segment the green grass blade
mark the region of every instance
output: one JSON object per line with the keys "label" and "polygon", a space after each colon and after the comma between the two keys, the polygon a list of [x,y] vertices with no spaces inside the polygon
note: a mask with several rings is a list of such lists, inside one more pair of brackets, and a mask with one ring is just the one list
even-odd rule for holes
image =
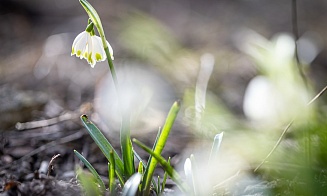
{"label": "green grass blade", "polygon": [[138,169],[138,174],[139,172],[142,176],[144,172],[144,167],[142,162],[139,162]]}
{"label": "green grass blade", "polygon": [[123,185],[124,187],[125,182],[123,178],[123,176],[119,175],[120,174],[116,171],[118,170],[115,171],[116,176],[118,179],[122,187]]}
{"label": "green grass blade", "polygon": [[[171,129],[174,123],[178,113],[180,109],[180,103],[181,102],[177,101],[172,106],[170,110],[166,119],[166,121],[162,129],[159,137],[156,142],[154,147],[153,150],[156,154],[160,155],[165,145],[169,135]],[[157,159],[152,159],[154,158],[150,157],[148,163],[145,174],[145,179],[142,183],[142,188],[143,194],[148,195],[149,195],[151,181],[152,181],[153,174],[157,164]]]}
{"label": "green grass blade", "polygon": [[[166,182],[168,175],[168,174],[165,170],[162,183],[161,187],[162,185],[161,192],[163,192],[165,188]],[[169,157],[168,160],[168,164],[170,164],[171,157]]]}
{"label": "green grass blade", "polygon": [[167,173],[180,189],[182,191],[185,193],[189,193],[190,188],[189,187],[185,182],[183,182],[181,178],[174,168],[159,154],[156,153],[149,148],[141,142],[136,139],[133,139],[133,142],[150,154],[158,161]]}
{"label": "green grass blade", "polygon": [[110,161],[108,165],[109,177],[109,188],[111,195],[115,195],[116,182],[115,181],[115,162],[114,155],[113,151],[110,151]]}
{"label": "green grass blade", "polygon": [[[162,131],[163,130],[159,127],[157,135],[153,146],[152,150],[154,150],[157,144],[161,134]],[[151,156],[150,155],[150,157],[151,157]]]}
{"label": "green grass blade", "polygon": [[95,179],[99,185],[102,192],[106,191],[104,190],[106,189],[103,181],[97,172],[91,164],[87,161],[85,157],[81,155],[78,151],[74,150],[75,155],[80,159],[93,175]]}
{"label": "green grass blade", "polygon": [[[138,167],[138,173],[141,174],[142,178],[141,176],[141,182],[143,180],[144,168],[143,164],[140,160]],[[140,183],[138,187],[140,194],[141,192],[141,184]]]}
{"label": "green grass blade", "polygon": [[123,120],[120,132],[120,136],[122,155],[123,159],[124,169],[125,179],[127,179],[135,173],[134,158],[133,150],[131,141],[130,136],[130,123],[129,119],[130,119],[128,115],[124,115],[123,118]]}
{"label": "green grass blade", "polygon": [[[142,175],[145,176],[143,172],[144,172],[143,169],[146,170],[147,166],[147,165],[138,154],[137,152],[133,150],[135,156],[140,162],[140,164],[141,162],[143,167],[142,171]],[[156,187],[157,185],[154,179],[152,179],[152,183],[153,187]]]}
{"label": "green grass blade", "polygon": [[129,178],[125,184],[123,189],[122,192],[122,196],[135,196],[137,192],[139,184],[140,184],[141,179],[142,175],[138,173],[133,174],[130,178]]}
{"label": "green grass blade", "polygon": [[87,172],[83,171],[83,170],[81,167],[77,167],[76,171],[77,177],[82,187],[84,194],[82,195],[103,195],[103,193],[99,188],[96,182],[98,182],[97,181],[93,175]]}
{"label": "green grass blade", "polygon": [[[161,127],[159,127],[157,134],[152,150],[154,150],[157,143],[159,139],[161,132]],[[157,184],[154,178],[152,178],[151,182],[153,187],[157,187]],[[147,164],[143,165],[145,166],[145,175],[143,176],[147,176],[147,175],[149,171],[147,167]],[[150,154],[148,161],[149,164],[152,158],[150,157],[152,157]],[[145,186],[145,180],[141,182],[144,183]],[[143,187],[143,184],[142,185]]]}
{"label": "green grass blade", "polygon": [[82,121],[87,130],[90,135],[110,163],[110,151],[112,150],[114,153],[115,164],[117,173],[119,176],[123,176],[124,172],[124,167],[123,163],[121,159],[115,150],[109,142],[98,128],[90,121],[86,115],[82,115],[81,118]]}
{"label": "green grass blade", "polygon": [[158,174],[157,179],[157,184],[156,191],[157,195],[159,195],[161,191],[160,188],[160,177]]}

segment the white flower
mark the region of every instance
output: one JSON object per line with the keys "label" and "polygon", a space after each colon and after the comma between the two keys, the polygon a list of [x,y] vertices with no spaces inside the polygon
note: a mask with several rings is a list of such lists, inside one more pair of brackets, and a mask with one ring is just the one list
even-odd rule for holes
{"label": "white flower", "polygon": [[[75,55],[81,59],[86,59],[91,66],[92,68],[97,63],[95,62],[100,62],[106,60],[106,56],[105,51],[103,47],[102,41],[100,37],[95,35],[91,35],[89,32],[85,31],[81,33],[75,38],[75,39],[72,46],[72,50],[71,55]],[[111,46],[107,41],[108,48],[112,59],[113,59],[113,50]]]}

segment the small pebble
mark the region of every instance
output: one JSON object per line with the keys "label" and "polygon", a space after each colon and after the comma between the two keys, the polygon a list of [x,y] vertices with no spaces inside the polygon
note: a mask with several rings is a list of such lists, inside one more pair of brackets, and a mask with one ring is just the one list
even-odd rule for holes
{"label": "small pebble", "polygon": [[12,163],[13,159],[12,157],[8,155],[5,155],[1,157],[1,162],[2,160],[4,164],[7,164]]}

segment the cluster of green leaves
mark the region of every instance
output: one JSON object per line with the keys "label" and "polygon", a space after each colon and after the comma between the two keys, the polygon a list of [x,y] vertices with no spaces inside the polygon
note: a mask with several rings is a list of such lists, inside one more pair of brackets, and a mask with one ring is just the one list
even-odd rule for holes
{"label": "cluster of green leaves", "polygon": [[[115,193],[116,181],[117,178],[121,186],[123,186],[123,195],[135,195],[137,192],[141,195],[149,195],[151,186],[158,195],[164,190],[167,176],[170,176],[176,183],[179,188],[184,192],[188,192],[189,189],[187,184],[183,182],[179,175],[170,164],[169,161],[162,157],[161,154],[166,142],[173,124],[177,116],[180,106],[180,102],[175,102],[170,110],[163,128],[159,131],[155,142],[152,149],[151,149],[138,140],[133,139],[133,142],[151,155],[146,163],[133,149],[133,153],[131,156],[136,157],[139,161],[138,171],[130,175],[130,171],[135,170],[135,166],[133,162],[132,168],[125,170],[124,165],[124,160],[119,155],[99,129],[90,121],[86,115],[82,115],[81,119],[88,132],[107,159],[109,165],[108,169],[109,177],[109,190]],[[93,176],[94,180],[102,192],[106,191],[106,187],[100,176],[94,168],[80,153],[75,150],[76,155],[85,165],[89,169]],[[153,178],[154,171],[158,163],[161,164],[165,171],[161,186],[159,176],[157,182]]]}

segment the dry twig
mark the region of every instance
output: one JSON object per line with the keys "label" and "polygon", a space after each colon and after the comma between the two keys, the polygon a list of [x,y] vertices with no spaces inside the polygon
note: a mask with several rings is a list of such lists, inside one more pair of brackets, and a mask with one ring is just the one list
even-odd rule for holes
{"label": "dry twig", "polygon": [[51,159],[49,163],[47,172],[47,176],[49,176],[52,170],[53,170],[54,162],[56,159],[57,158],[61,155],[59,154],[55,155],[54,155]]}

